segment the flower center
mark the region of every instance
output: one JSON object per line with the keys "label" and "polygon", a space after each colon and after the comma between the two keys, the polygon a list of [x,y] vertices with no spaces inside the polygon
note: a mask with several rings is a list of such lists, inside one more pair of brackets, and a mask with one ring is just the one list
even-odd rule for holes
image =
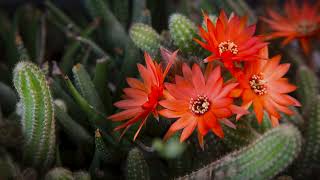
{"label": "flower center", "polygon": [[230,52],[235,55],[238,53],[238,46],[233,42],[229,40],[227,41],[221,42],[218,47],[219,49],[219,51],[220,55],[225,52],[227,51],[231,51]]}
{"label": "flower center", "polygon": [[190,103],[189,108],[192,112],[193,113],[196,115],[202,115],[208,111],[209,109],[210,103],[207,96],[198,95],[196,99],[192,98],[190,99]]}
{"label": "flower center", "polygon": [[303,35],[307,35],[315,31],[316,31],[316,30],[318,27],[316,23],[311,23],[310,21],[305,20],[301,21],[299,24],[298,23],[296,27],[297,31]]}
{"label": "flower center", "polygon": [[255,74],[250,78],[249,83],[251,88],[256,94],[261,96],[262,95],[266,94],[267,92],[266,82],[263,78],[263,77],[262,73],[258,73],[260,74]]}

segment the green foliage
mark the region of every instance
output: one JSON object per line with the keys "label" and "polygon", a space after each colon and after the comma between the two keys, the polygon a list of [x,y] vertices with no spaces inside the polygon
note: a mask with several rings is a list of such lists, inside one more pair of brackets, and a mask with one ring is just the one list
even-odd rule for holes
{"label": "green foliage", "polygon": [[14,68],[14,83],[15,87],[18,92],[22,106],[23,112],[21,121],[23,134],[25,139],[24,152],[24,159],[25,163],[44,169],[52,164],[55,147],[55,129],[54,108],[51,93],[43,72],[35,65],[29,62],[21,62]]}
{"label": "green foliage", "polygon": [[126,167],[126,179],[129,180],[146,180],[150,179],[149,170],[148,164],[144,158],[143,153],[137,148],[135,148],[131,150],[130,151],[127,158]]}
{"label": "green foliage", "polygon": [[282,125],[267,132],[248,146],[238,151],[232,153],[190,174],[178,179],[253,179],[270,179],[276,175],[290,164],[298,154],[300,151],[302,142],[300,133],[293,125]]}
{"label": "green foliage", "polygon": [[149,53],[154,54],[159,51],[160,45],[160,35],[151,27],[147,25],[140,23],[134,23],[130,29],[130,36],[132,40],[138,48],[139,47],[142,51],[146,51]]}

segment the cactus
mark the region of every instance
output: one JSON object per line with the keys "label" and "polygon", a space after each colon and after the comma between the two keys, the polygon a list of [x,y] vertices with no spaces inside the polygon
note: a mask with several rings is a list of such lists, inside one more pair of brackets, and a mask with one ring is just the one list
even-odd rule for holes
{"label": "cactus", "polygon": [[147,25],[140,23],[134,23],[130,29],[130,36],[132,40],[138,48],[139,47],[142,51],[146,51],[149,53],[154,54],[159,51],[160,45],[160,35],[151,27]]}
{"label": "cactus", "polygon": [[96,90],[95,89],[94,85],[88,73],[83,66],[84,65],[78,64],[77,64],[72,69],[75,81],[75,83],[79,91],[83,97],[87,100],[89,104],[93,106],[97,111],[104,112],[104,107]]}
{"label": "cactus", "polygon": [[45,177],[45,180],[74,180],[73,176],[71,171],[68,170],[61,167],[57,167],[53,169],[48,172]]}
{"label": "cactus", "polygon": [[193,22],[185,16],[177,13],[170,16],[169,23],[169,27],[170,33],[175,45],[183,52],[195,52],[197,47],[199,47],[193,39],[193,38],[197,37],[197,28]]}
{"label": "cactus", "polygon": [[320,139],[319,135],[320,131],[320,95],[317,95],[313,100],[308,114],[308,118],[306,119],[308,123],[306,130],[305,135],[306,140],[304,145],[302,157],[303,157],[302,162],[301,164],[305,166],[305,167],[309,167],[311,165],[309,164],[314,164],[320,162]]}
{"label": "cactus", "polygon": [[254,129],[249,126],[248,122],[246,122],[246,119],[244,119],[237,123],[236,129],[233,129],[229,127],[223,126],[223,129],[225,133],[225,138],[224,136],[223,141],[229,148],[234,149],[238,149],[244,146],[249,144],[260,135],[254,130]]}
{"label": "cactus", "polygon": [[224,10],[229,14],[233,12],[237,14],[242,16],[247,15],[249,18],[249,22],[252,23],[257,21],[257,17],[255,15],[253,11],[247,4],[244,0],[217,0],[213,1],[216,6],[219,6],[217,7]]}
{"label": "cactus", "polygon": [[313,98],[318,94],[318,86],[319,88],[318,81],[316,75],[305,66],[301,66],[298,68],[297,75],[297,85],[298,89],[297,92],[303,106],[303,112],[305,113],[309,107],[312,102]]}
{"label": "cactus", "polygon": [[267,132],[247,147],[228,155],[217,161],[212,163],[205,167],[190,174],[177,179],[249,179],[270,179],[276,175],[290,164],[298,154],[301,148],[301,136],[298,130],[293,125],[281,125]]}
{"label": "cactus", "polygon": [[107,148],[104,142],[99,129],[97,129],[95,133],[95,142],[96,152],[95,152],[96,154],[99,158],[101,160],[104,162],[111,162],[113,158],[111,153],[110,152]]}
{"label": "cactus", "polygon": [[29,62],[19,62],[14,70],[14,85],[19,95],[22,106],[23,112],[21,121],[23,134],[25,139],[24,152],[24,159],[25,163],[44,169],[52,164],[55,147],[55,129],[54,108],[50,90],[44,75],[37,66]]}
{"label": "cactus", "polygon": [[147,163],[142,153],[139,149],[135,148],[131,150],[130,151],[127,158],[126,177],[127,180],[146,180],[150,179],[149,170],[148,164]]}
{"label": "cactus", "polygon": [[89,145],[89,144],[93,144],[93,139],[84,128],[72,119],[61,107],[56,104],[56,100],[55,102],[56,106],[55,107],[55,115],[59,124],[61,125],[63,129],[67,134],[70,138],[70,139],[78,144]]}

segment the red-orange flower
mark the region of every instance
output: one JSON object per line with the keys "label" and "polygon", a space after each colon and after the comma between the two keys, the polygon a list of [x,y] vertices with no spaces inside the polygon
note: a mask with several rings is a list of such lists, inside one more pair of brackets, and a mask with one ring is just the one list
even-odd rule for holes
{"label": "red-orange flower", "polygon": [[141,121],[140,125],[134,137],[134,141],[135,140],[141,129],[146,122],[147,119],[151,113],[158,119],[158,112],[157,110],[158,102],[163,95],[164,87],[164,80],[176,56],[177,51],[170,56],[168,64],[164,71],[163,70],[160,64],[153,61],[149,54],[145,53],[146,67],[140,64],[137,65],[141,77],[143,81],[141,81],[135,78],[127,78],[127,81],[130,87],[123,90],[125,94],[124,100],[120,100],[114,104],[117,108],[123,109],[123,111],[110,116],[107,118],[115,121],[123,121],[128,120],[128,121],[114,129],[117,130],[124,129],[122,136],[135,122]]}
{"label": "red-orange flower", "polygon": [[203,74],[198,64],[193,64],[192,71],[186,64],[182,64],[183,76],[175,75],[175,84],[166,83],[165,86],[171,96],[170,96],[165,100],[160,101],[160,105],[166,108],[158,112],[165,117],[170,118],[180,118],[172,124],[165,136],[164,139],[166,139],[173,135],[178,130],[183,129],[180,139],[180,141],[186,140],[192,133],[197,126],[198,130],[198,137],[200,145],[203,145],[203,137],[210,131],[222,138],[224,134],[222,129],[220,123],[224,123],[230,125],[231,122],[226,119],[234,114],[245,114],[247,111],[233,104],[233,99],[228,94],[239,84],[235,83],[224,84],[220,69],[219,65],[215,70],[207,71],[205,77]]}
{"label": "red-orange flower", "polygon": [[[294,112],[287,107],[292,106],[300,106],[300,103],[296,99],[286,94],[295,91],[297,87],[289,83],[287,78],[282,78],[287,72],[289,70],[290,64],[287,63],[283,64],[279,64],[281,58],[280,56],[276,56],[268,60],[250,61],[245,65],[244,74],[241,78],[238,79],[242,92],[241,96],[243,101],[243,107],[248,108],[253,104],[253,108],[257,118],[258,122],[261,123],[263,118],[264,110],[268,113],[271,120],[272,125],[274,126],[278,125],[278,120],[280,117],[279,111],[287,114],[291,116]],[[268,51],[266,47],[261,53],[261,56],[267,59],[268,57]],[[236,117],[239,118],[240,116]]]}
{"label": "red-orange flower", "polygon": [[263,18],[262,19],[269,24],[271,28],[275,31],[270,36],[270,38],[275,38],[284,37],[282,44],[285,45],[295,39],[299,39],[301,45],[303,49],[304,53],[308,54],[310,50],[309,40],[318,33],[320,32],[320,20],[319,5],[311,6],[305,0],[300,7],[295,1],[291,0],[286,2],[284,8],[285,16],[280,15],[274,11],[269,9],[268,13],[271,19]]}
{"label": "red-orange flower", "polygon": [[255,60],[258,53],[260,49],[266,46],[266,42],[262,42],[262,36],[254,36],[256,25],[246,26],[247,20],[246,16],[241,18],[235,15],[231,16],[229,20],[223,10],[219,16],[215,25],[209,18],[207,14],[204,14],[204,18],[207,30],[207,31],[200,27],[199,26],[200,35],[205,42],[195,39],[201,46],[211,52],[213,53],[203,61],[208,62],[215,60],[220,60],[224,63],[225,67],[233,73],[237,70],[234,67],[234,62],[253,60]]}

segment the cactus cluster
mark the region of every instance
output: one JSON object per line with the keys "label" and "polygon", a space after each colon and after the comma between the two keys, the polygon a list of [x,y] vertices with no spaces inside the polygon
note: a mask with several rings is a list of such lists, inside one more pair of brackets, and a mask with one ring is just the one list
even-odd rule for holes
{"label": "cactus cluster", "polygon": [[[291,82],[297,85],[289,88],[298,90],[290,95],[301,101],[301,107],[287,107],[281,102],[291,100],[291,96],[274,96],[259,124],[256,115],[242,113],[236,120],[235,116],[216,120],[223,132],[223,138],[219,138],[214,131],[209,131],[205,137],[199,133],[203,127],[198,127],[189,132],[189,139],[179,140],[180,136],[185,136],[185,131],[174,132],[164,141],[165,133],[176,122],[164,115],[169,111],[160,112],[162,100],[173,98],[165,89],[171,85],[163,81],[187,85],[181,77],[188,73],[181,63],[188,65],[198,64],[206,80],[211,70],[223,63],[216,61],[206,64],[202,60],[211,54],[194,40],[202,40],[200,31],[209,29],[201,15],[207,15],[215,27],[220,13],[223,9],[228,16],[247,15],[250,25],[258,20],[257,15],[264,15],[259,12],[268,1],[257,2],[255,10],[250,9],[254,6],[243,0],[203,0],[198,2],[184,1],[158,1],[136,0],[129,1],[109,0],[83,0],[81,12],[71,11],[56,4],[52,1],[46,0],[39,7],[29,4],[18,7],[15,13],[0,11],[0,48],[4,61],[0,63],[0,179],[36,179],[55,180],[126,179],[130,180],[141,179],[227,179],[231,180],[254,179],[313,179],[319,176],[320,150],[320,102],[318,73],[313,65],[307,62],[317,57],[297,54],[296,46],[279,47],[276,42],[270,41],[270,54],[281,53],[292,66],[289,72],[289,79],[282,78],[286,83]],[[233,75],[224,67],[220,70],[227,87],[236,80],[229,78]],[[273,102],[278,102],[280,125],[274,127]],[[119,116],[111,120],[110,116],[117,113],[129,119],[122,133],[116,130],[123,125]],[[162,74],[166,66],[171,67],[162,78],[147,79],[149,73]],[[134,96],[145,96],[148,103],[144,103],[141,109],[133,109],[140,99]],[[145,93],[155,88],[161,89],[156,100]],[[145,111],[153,100],[157,101],[155,110],[146,116]],[[143,55],[146,51],[154,61],[144,66]],[[242,104],[240,98],[233,103],[238,107]],[[134,98],[134,102],[130,99],[117,102],[123,97]],[[144,83],[157,84],[149,89]],[[233,64],[237,68],[242,68],[241,62]],[[318,53],[319,44],[315,44],[314,51]],[[221,108],[221,114],[232,110]],[[231,43],[220,48],[233,48]],[[236,96],[237,92],[233,92],[227,97]],[[124,107],[121,112],[114,107]],[[138,72],[142,77],[136,79],[131,77],[137,77]],[[194,75],[198,68],[191,69]],[[247,110],[255,113],[254,107]],[[174,116],[178,116],[180,112],[175,112]],[[126,88],[128,83],[132,88]],[[176,57],[173,64],[172,57]],[[134,112],[138,112],[137,119]]]}

